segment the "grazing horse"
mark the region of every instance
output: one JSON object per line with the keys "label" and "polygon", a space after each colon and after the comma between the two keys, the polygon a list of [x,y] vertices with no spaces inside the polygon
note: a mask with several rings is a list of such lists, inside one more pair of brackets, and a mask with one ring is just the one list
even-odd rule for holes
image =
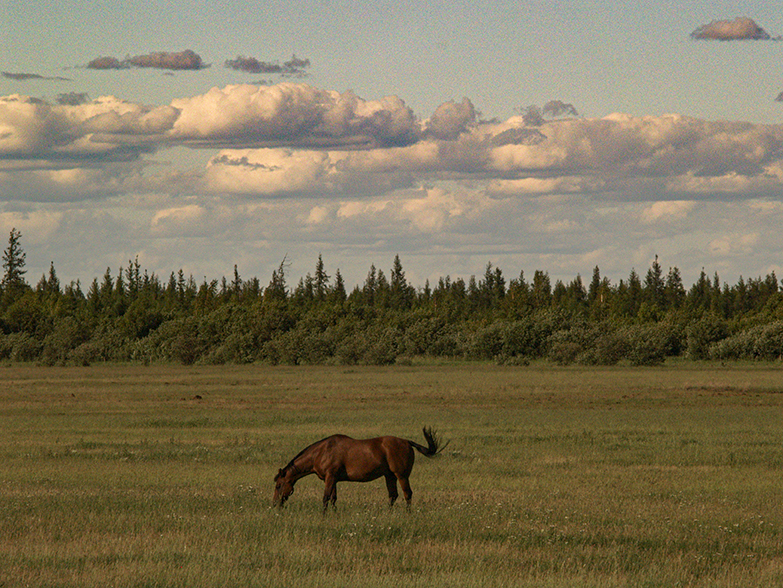
{"label": "grazing horse", "polygon": [[333,435],[311,445],[303,450],[278,472],[275,478],[274,504],[282,507],[294,491],[294,484],[301,478],[315,473],[324,483],[323,508],[325,513],[329,502],[334,506],[337,498],[336,483],[342,481],[368,482],[384,476],[386,482],[390,508],[398,498],[397,484],[398,480],[409,509],[413,493],[408,480],[414,464],[415,449],[427,457],[433,457],[445,448],[431,428],[425,427],[423,431],[427,448],[413,441],[391,436],[386,436],[363,440],[357,440],[344,435]]}

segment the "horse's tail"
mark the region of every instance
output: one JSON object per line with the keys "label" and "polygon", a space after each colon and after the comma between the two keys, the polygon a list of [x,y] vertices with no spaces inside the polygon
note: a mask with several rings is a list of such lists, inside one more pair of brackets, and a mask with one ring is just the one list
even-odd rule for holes
{"label": "horse's tail", "polygon": [[413,441],[409,441],[410,445],[426,457],[433,457],[442,451],[449,444],[448,440],[444,445],[438,437],[434,430],[430,427],[423,427],[423,434],[429,446],[425,447]]}

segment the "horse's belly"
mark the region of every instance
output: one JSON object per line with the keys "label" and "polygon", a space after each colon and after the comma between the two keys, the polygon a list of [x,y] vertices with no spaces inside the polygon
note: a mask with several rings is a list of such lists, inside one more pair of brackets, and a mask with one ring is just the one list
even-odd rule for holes
{"label": "horse's belly", "polygon": [[360,467],[347,467],[345,470],[345,481],[368,482],[379,478],[385,475],[385,470],[387,470],[380,465],[372,468]]}

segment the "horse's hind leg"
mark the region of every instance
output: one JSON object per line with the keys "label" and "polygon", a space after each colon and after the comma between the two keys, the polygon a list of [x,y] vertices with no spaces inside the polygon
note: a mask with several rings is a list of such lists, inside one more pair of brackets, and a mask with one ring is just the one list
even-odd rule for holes
{"label": "horse's hind leg", "polygon": [[393,474],[385,475],[386,484],[389,497],[389,507],[392,507],[398,497],[397,482],[397,478]]}
{"label": "horse's hind leg", "polygon": [[399,478],[399,482],[403,492],[403,495],[405,499],[407,504],[407,508],[410,509],[411,505],[412,497],[413,493],[409,483],[408,478]]}

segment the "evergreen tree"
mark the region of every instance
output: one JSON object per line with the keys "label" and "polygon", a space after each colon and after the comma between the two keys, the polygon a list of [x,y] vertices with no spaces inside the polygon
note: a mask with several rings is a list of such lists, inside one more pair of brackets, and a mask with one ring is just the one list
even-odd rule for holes
{"label": "evergreen tree", "polygon": [[265,298],[273,300],[285,300],[287,296],[285,274],[287,263],[287,256],[285,256],[277,269],[273,271],[270,283],[265,292]]}
{"label": "evergreen tree", "polygon": [[333,301],[339,305],[343,304],[346,301],[347,297],[344,281],[339,269],[339,267],[335,273],[334,280],[334,284],[331,290],[331,297]]}
{"label": "evergreen tree", "polygon": [[643,291],[644,289],[644,299],[655,309],[664,310],[666,302],[665,289],[665,285],[661,266],[656,255],[652,264],[645,277]]}
{"label": "evergreen tree", "polygon": [[4,252],[2,258],[3,262],[4,274],[0,287],[4,293],[13,295],[23,290],[27,285],[24,279],[26,260],[26,255],[21,246],[21,232],[12,227],[9,237],[8,247]]}
{"label": "evergreen tree", "polygon": [[362,289],[363,300],[365,305],[370,306],[374,305],[378,287],[378,281],[377,270],[374,264],[372,264],[369,270]]}
{"label": "evergreen tree", "polygon": [[242,283],[243,283],[238,271],[237,265],[235,263],[234,268],[234,275],[231,286],[232,293],[235,298],[239,298],[241,294],[242,290]]}
{"label": "evergreen tree", "polygon": [[567,288],[567,296],[569,304],[572,310],[579,310],[584,308],[587,298],[587,293],[584,287],[582,279],[580,274],[577,274],[576,278],[571,282],[569,284]]}
{"label": "evergreen tree", "polygon": [[712,287],[703,267],[702,267],[698,280],[693,284],[688,293],[687,302],[695,318],[699,318],[704,311],[709,310],[711,303],[711,295]]}
{"label": "evergreen tree", "polygon": [[665,281],[664,292],[667,309],[679,309],[682,305],[686,297],[686,293],[678,267],[670,268]]}
{"label": "evergreen tree", "polygon": [[599,267],[596,265],[593,270],[592,277],[590,285],[588,289],[588,300],[591,305],[595,304],[597,302],[604,302],[598,300],[600,293],[601,283],[601,279]]}
{"label": "evergreen tree", "polygon": [[408,285],[399,256],[395,254],[390,280],[390,303],[393,309],[402,310],[410,308],[412,305],[413,294],[416,292]]}
{"label": "evergreen tree", "polygon": [[314,277],[314,293],[317,300],[322,302],[325,298],[328,290],[328,285],[330,277],[326,274],[321,254],[319,254]]}
{"label": "evergreen tree", "polygon": [[551,304],[552,296],[551,283],[550,278],[547,272],[540,270],[536,270],[534,273],[532,285],[532,301],[535,308],[539,309],[547,307]]}
{"label": "evergreen tree", "polygon": [[523,270],[520,270],[519,278],[511,280],[508,290],[506,299],[507,303],[515,312],[522,313],[527,309],[530,303],[530,289],[525,279]]}
{"label": "evergreen tree", "polygon": [[626,297],[624,308],[627,316],[636,317],[640,309],[643,295],[643,288],[638,275],[635,270],[632,268],[628,281]]}

